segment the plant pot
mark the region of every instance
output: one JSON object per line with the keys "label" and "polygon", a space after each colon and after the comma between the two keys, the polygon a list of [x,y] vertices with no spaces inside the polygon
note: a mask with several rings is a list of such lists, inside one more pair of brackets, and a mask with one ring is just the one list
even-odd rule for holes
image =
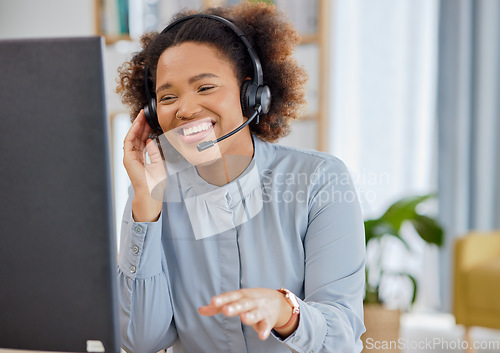
{"label": "plant pot", "polygon": [[392,310],[384,308],[381,304],[364,304],[364,319],[366,331],[361,337],[364,345],[363,353],[399,353],[398,344],[400,324],[400,318],[401,314],[400,310]]}

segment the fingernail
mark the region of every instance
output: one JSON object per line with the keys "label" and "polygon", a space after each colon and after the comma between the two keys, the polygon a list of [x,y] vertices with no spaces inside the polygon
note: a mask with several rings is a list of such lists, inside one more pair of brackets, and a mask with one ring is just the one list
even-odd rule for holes
{"label": "fingernail", "polygon": [[262,336],[262,340],[266,340],[269,336],[270,332],[269,330],[265,330]]}
{"label": "fingernail", "polygon": [[230,306],[227,308],[227,310],[228,314],[232,314],[234,311],[234,307]]}
{"label": "fingernail", "polygon": [[214,303],[216,306],[220,306],[222,303],[222,299],[220,298],[216,298],[214,299]]}

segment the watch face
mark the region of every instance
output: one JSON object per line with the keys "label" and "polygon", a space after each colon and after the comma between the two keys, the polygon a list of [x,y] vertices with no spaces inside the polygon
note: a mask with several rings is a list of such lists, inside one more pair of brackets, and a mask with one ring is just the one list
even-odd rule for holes
{"label": "watch face", "polygon": [[292,305],[293,309],[298,312],[300,305],[298,301],[296,296],[290,291],[289,290],[284,288],[280,288],[278,291],[284,294],[286,298],[290,305]]}
{"label": "watch face", "polygon": [[290,300],[293,306],[298,308],[299,307],[299,303],[296,297],[293,293],[290,292],[289,297]]}

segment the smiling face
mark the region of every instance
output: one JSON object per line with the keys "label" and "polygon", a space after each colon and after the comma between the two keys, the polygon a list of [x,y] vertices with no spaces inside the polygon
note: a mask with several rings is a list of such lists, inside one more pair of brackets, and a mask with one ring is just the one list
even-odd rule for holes
{"label": "smiling face", "polygon": [[253,156],[253,146],[248,126],[232,136],[218,143],[213,147],[201,152],[197,151],[197,145],[203,141],[214,140],[235,129],[247,119],[243,117],[240,102],[240,88],[241,84],[236,77],[234,66],[225,56],[212,46],[206,44],[191,42],[186,42],[169,48],[163,52],[158,61],[156,82],[157,110],[159,122],[169,141],[188,161],[195,165],[204,164],[227,155],[238,155]]}

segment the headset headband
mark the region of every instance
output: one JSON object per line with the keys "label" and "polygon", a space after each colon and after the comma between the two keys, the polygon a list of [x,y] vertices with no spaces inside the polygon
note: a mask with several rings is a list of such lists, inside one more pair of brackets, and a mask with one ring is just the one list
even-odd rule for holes
{"label": "headset headband", "polygon": [[222,23],[233,30],[241,39],[245,46],[252,60],[253,67],[254,73],[253,82],[259,86],[263,86],[263,78],[262,67],[259,59],[255,51],[248,40],[245,35],[235,24],[228,20],[222,17],[214,15],[208,14],[192,14],[194,15],[189,15],[176,20],[167,26],[160,34],[163,34],[170,30],[173,27],[182,22],[189,20],[193,18],[207,18],[215,20]]}

